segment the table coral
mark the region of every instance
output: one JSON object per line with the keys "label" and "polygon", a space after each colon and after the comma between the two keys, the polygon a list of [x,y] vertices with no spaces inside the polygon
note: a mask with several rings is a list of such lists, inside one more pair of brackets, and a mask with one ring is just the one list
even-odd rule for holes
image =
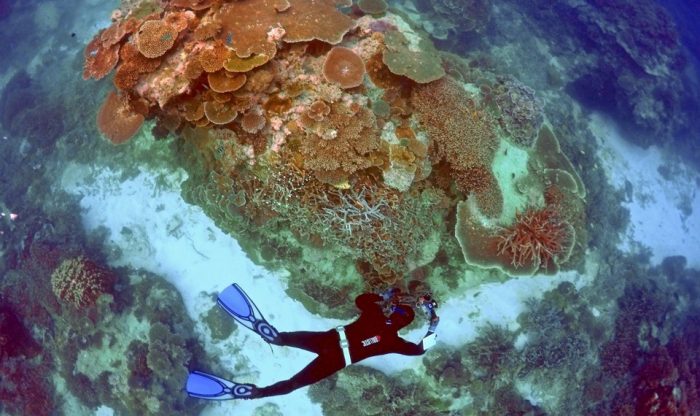
{"label": "table coral", "polygon": [[146,58],[156,58],[161,56],[173,47],[177,36],[177,31],[174,27],[162,20],[149,20],[144,22],[138,31],[136,41],[138,49]]}
{"label": "table coral", "polygon": [[100,131],[114,144],[121,144],[126,142],[137,133],[144,121],[143,115],[135,113],[123,97],[119,97],[116,93],[111,92],[102,105],[97,115],[97,124]]}

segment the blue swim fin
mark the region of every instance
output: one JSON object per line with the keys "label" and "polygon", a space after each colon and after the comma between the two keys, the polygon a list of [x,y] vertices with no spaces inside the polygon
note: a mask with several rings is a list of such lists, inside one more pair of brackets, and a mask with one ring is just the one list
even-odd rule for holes
{"label": "blue swim fin", "polygon": [[188,395],[192,397],[210,400],[251,399],[254,390],[254,386],[250,384],[241,384],[229,381],[216,376],[198,371],[192,371],[189,375],[186,384],[186,388]]}
{"label": "blue swim fin", "polygon": [[269,343],[275,343],[278,337],[279,332],[265,320],[258,308],[238,284],[234,283],[220,293],[217,300],[218,304],[240,323],[260,335],[263,339]]}

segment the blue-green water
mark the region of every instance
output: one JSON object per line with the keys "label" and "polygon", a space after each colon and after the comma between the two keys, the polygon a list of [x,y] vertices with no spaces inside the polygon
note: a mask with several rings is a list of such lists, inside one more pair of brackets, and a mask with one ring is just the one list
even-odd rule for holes
{"label": "blue-green water", "polygon": [[[385,12],[380,2],[361,1],[337,11],[330,1],[262,1],[81,1],[73,3],[0,0],[0,335],[0,413],[11,415],[77,414],[334,415],[700,415],[698,306],[700,150],[695,122],[700,114],[697,7],[694,2],[418,0],[392,1]],[[315,357],[290,347],[270,347],[216,306],[216,295],[234,281],[245,287],[269,322],[282,331],[325,331],[356,319],[355,296],[397,286],[411,299],[430,292],[438,303],[438,344],[417,358],[391,354],[361,362],[284,396],[218,403],[188,397],[184,388],[189,370],[207,371],[238,382],[264,386],[292,376]],[[335,74],[327,58],[333,45],[347,46],[362,65],[341,61]],[[157,52],[146,52],[145,20],[168,22],[167,30],[155,38]],[[420,312],[403,337],[419,346],[429,323]],[[132,17],[132,28],[108,41],[101,30],[123,26]],[[250,25],[242,11],[259,10],[260,26]],[[357,65],[365,67],[351,86],[341,85]],[[311,30],[303,29],[304,16],[322,16]],[[215,48],[238,57],[216,63]],[[248,46],[258,61],[254,69],[241,51]],[[111,109],[103,105],[112,90],[120,97]],[[229,86],[243,72],[243,86]]]}

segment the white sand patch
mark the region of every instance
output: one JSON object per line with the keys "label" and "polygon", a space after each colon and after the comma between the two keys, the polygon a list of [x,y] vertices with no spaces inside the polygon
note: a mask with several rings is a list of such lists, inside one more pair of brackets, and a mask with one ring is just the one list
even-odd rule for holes
{"label": "white sand patch", "polygon": [[[112,265],[142,268],[162,276],[175,285],[182,295],[189,315],[197,322],[201,321],[200,316],[212,307],[212,294],[217,293],[232,283],[237,282],[249,293],[268,320],[280,330],[325,330],[338,322],[320,318],[311,314],[299,303],[286,297],[284,279],[257,266],[250,261],[235,240],[218,229],[200,208],[186,204],[179,195],[179,184],[186,177],[182,171],[160,177],[152,172],[143,172],[134,178],[121,182],[120,173],[104,168],[71,165],[65,171],[60,184],[68,192],[81,196],[82,219],[85,229],[89,232],[105,226],[109,231],[107,246],[114,253]],[[265,343],[253,333],[241,327],[230,339],[216,344],[205,334],[201,322],[198,328],[209,353],[218,352],[223,364],[232,368],[237,363],[250,363],[251,373],[241,375],[239,382],[250,382],[265,385],[290,377],[305,366],[315,355],[292,348],[275,348],[273,354]],[[269,402],[275,403],[288,414],[321,415],[321,408],[309,400],[304,388],[289,395],[263,400],[214,403],[202,414],[207,415],[251,415],[255,408]],[[245,348],[238,354],[231,354],[241,348]]]}
{"label": "white sand patch", "polygon": [[[110,231],[106,247],[112,252],[111,264],[142,268],[163,276],[175,285],[183,296],[188,313],[198,324],[197,328],[209,354],[218,356],[228,369],[243,364],[251,367],[251,372],[240,376],[236,381],[267,385],[289,377],[304,367],[315,355],[292,348],[274,347],[274,354],[257,335],[241,327],[229,339],[222,342],[212,342],[199,317],[212,307],[212,294],[217,293],[235,281],[247,291],[270,322],[280,330],[324,330],[344,322],[319,317],[310,313],[298,302],[285,296],[285,276],[272,273],[252,263],[234,239],[220,231],[200,208],[186,204],[180,196],[179,185],[185,177],[185,172],[158,173],[143,171],[135,177],[122,181],[120,173],[101,167],[91,167],[73,164],[68,166],[59,180],[63,189],[81,197],[82,219],[87,232],[103,227]],[[515,329],[517,316],[522,310],[524,300],[530,297],[539,297],[565,280],[573,281],[577,287],[583,286],[590,280],[570,271],[556,276],[538,276],[513,279],[505,283],[492,283],[466,291],[457,289],[455,297],[440,304],[439,341],[453,347],[458,347],[476,336],[479,328],[489,322]],[[202,415],[251,415],[255,408],[269,402],[277,404],[287,415],[322,415],[320,406],[311,403],[304,388],[285,396],[257,401],[230,401],[211,404]],[[390,374],[409,368],[422,369],[422,357],[388,355],[367,360],[362,363]],[[402,336],[417,343],[427,329],[420,328]]]}
{"label": "white sand patch", "polygon": [[[638,250],[640,244],[652,250],[652,264],[659,264],[666,256],[681,255],[686,256],[689,267],[700,268],[700,194],[698,190],[700,175],[697,171],[675,160],[671,160],[658,148],[653,146],[648,149],[643,149],[624,140],[613,122],[599,114],[595,114],[591,118],[589,125],[600,146],[598,156],[613,186],[625,190],[631,198],[623,204],[630,210],[631,221],[620,249],[630,252]],[[659,168],[671,170],[667,180],[660,173]]]}

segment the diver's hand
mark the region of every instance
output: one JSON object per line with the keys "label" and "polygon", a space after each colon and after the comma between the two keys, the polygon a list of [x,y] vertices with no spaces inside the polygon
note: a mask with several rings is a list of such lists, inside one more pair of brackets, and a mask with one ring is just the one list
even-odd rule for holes
{"label": "diver's hand", "polygon": [[437,338],[437,334],[434,333],[429,331],[426,335],[421,341],[421,345],[424,351],[426,351],[430,348],[436,344]]}

